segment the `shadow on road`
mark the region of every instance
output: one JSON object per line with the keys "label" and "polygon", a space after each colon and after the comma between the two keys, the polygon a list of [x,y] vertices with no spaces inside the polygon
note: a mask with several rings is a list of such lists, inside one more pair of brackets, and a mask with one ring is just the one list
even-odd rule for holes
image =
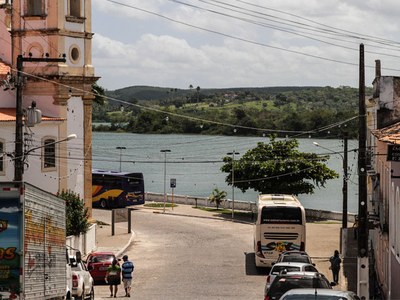
{"label": "shadow on road", "polygon": [[255,254],[254,252],[246,253],[245,251],[245,265],[246,275],[255,276],[266,276],[269,272],[269,268],[257,268],[255,265],[255,260],[254,256]]}

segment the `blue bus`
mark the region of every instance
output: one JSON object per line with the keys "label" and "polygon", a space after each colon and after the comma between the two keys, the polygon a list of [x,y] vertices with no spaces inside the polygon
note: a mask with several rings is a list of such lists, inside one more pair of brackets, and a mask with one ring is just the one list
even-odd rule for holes
{"label": "blue bus", "polygon": [[144,178],[142,173],[119,172],[106,170],[92,169],[92,207],[108,208],[117,207],[125,207],[131,205],[144,204],[145,202]]}

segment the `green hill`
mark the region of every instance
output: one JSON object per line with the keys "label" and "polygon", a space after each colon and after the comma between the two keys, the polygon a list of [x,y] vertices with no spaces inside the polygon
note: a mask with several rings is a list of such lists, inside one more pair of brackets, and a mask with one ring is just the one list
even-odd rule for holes
{"label": "green hill", "polygon": [[[139,86],[134,86],[112,91],[106,91],[106,95],[111,98],[103,105],[93,105],[93,123],[109,123],[93,127],[96,130],[117,130],[140,133],[182,133],[225,134],[254,135],[276,133],[282,136],[301,131],[300,135],[307,135],[307,131],[315,131],[313,135],[336,138],[345,127],[352,137],[357,137],[357,127],[358,101],[358,89],[350,87],[296,87],[292,86],[284,87],[235,88],[213,89],[179,89],[159,87]],[[332,125],[351,119],[353,119],[340,126]],[[367,95],[371,93],[371,89],[367,89]]]}

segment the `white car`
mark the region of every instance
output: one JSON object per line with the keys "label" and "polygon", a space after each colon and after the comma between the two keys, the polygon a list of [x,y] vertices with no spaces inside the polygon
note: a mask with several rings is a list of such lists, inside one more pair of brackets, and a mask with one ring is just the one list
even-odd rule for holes
{"label": "white car", "polygon": [[322,300],[326,299],[333,300],[357,300],[361,299],[353,292],[349,291],[342,291],[330,289],[322,289],[316,288],[318,289],[303,288],[305,289],[291,289],[281,296],[280,300],[295,300],[299,299],[306,300]]}
{"label": "white car", "polygon": [[72,283],[71,294],[74,298],[78,300],[89,299],[94,300],[94,282],[92,277],[85,265],[80,259],[77,260],[75,256],[70,256],[71,275],[72,279]]}
{"label": "white car", "polygon": [[275,263],[271,268],[269,275],[267,275],[265,289],[265,293],[267,292],[271,284],[277,275],[279,275],[281,271],[292,272],[305,272],[303,271],[312,272],[318,272],[318,271],[313,264],[308,263],[290,262],[281,262],[279,263]]}

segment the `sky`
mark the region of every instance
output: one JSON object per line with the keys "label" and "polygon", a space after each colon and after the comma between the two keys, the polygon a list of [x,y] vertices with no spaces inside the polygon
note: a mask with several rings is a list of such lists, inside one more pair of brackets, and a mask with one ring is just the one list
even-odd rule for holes
{"label": "sky", "polygon": [[375,75],[375,60],[381,60],[382,75],[400,76],[400,3],[396,0],[174,0],[92,0],[93,63],[96,76],[101,77],[97,84],[108,90],[112,90],[139,85],[186,89],[190,86],[205,88],[259,87],[286,86],[344,86],[359,87],[359,71],[360,43],[364,45],[366,87],[371,86]]}

